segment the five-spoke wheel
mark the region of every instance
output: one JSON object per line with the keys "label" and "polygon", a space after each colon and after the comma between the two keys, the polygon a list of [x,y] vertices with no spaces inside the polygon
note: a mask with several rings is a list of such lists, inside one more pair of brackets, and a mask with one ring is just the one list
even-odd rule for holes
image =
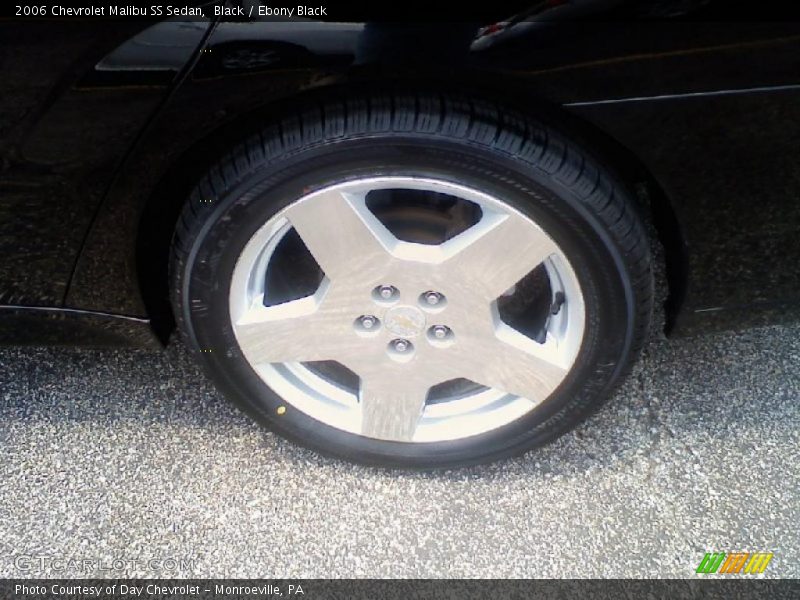
{"label": "five-spoke wheel", "polygon": [[[312,417],[344,430],[378,439],[400,441],[437,441],[471,436],[506,424],[545,400],[563,380],[576,357],[583,335],[585,317],[581,289],[565,255],[541,227],[502,201],[465,186],[429,179],[402,177],[360,179],[322,189],[297,200],[262,226],[245,246],[234,271],[229,297],[234,332],[245,357],[269,387],[282,390],[287,402]],[[396,198],[417,191],[420,205],[426,197],[445,195],[474,205],[480,219],[453,237],[436,244],[411,243],[397,238],[368,206],[367,197],[377,191],[391,191]],[[311,295],[265,307],[267,272],[283,237],[293,228],[325,276]],[[540,266],[549,289],[551,307],[557,296],[564,301],[545,320],[538,341],[503,321],[497,300]],[[360,381],[354,390],[332,378],[324,381],[312,365],[317,361],[334,362],[355,374]],[[469,393],[457,389],[428,403],[431,388],[456,380],[474,382]]]}

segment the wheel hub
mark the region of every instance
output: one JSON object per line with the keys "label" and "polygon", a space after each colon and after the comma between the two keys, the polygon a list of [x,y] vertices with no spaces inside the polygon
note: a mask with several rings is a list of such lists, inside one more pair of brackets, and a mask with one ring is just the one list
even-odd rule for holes
{"label": "wheel hub", "polygon": [[385,314],[384,320],[387,330],[396,336],[404,338],[409,338],[418,336],[425,330],[426,318],[423,312],[414,306],[404,305],[389,308]]}

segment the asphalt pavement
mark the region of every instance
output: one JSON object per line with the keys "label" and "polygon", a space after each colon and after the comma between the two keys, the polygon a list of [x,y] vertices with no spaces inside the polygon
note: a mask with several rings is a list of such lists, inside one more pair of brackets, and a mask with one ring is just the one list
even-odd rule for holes
{"label": "asphalt pavement", "polygon": [[639,366],[608,405],[582,427],[541,450],[507,462],[471,469],[433,473],[392,472],[356,466],[317,456],[258,428],[231,406],[209,384],[183,347],[175,343],[163,353],[130,350],[0,349],[0,577],[159,576],[204,577],[692,577],[705,552],[768,551],[775,555],[762,577],[800,577],[800,324],[650,344]]}

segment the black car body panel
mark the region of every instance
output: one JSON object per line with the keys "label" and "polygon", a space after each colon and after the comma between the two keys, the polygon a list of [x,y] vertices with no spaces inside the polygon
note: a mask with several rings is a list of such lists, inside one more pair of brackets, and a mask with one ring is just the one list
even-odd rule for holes
{"label": "black car body panel", "polygon": [[[362,87],[378,94],[385,85],[449,90],[495,98],[557,123],[635,187],[663,243],[669,291],[666,329],[676,335],[795,318],[798,306],[800,242],[800,23],[691,20],[691,10],[675,10],[676,18],[638,14],[636,23],[600,18],[575,22],[575,6],[548,9],[524,20],[491,26],[473,43],[474,31],[488,22],[420,24],[246,21],[120,22],[100,28],[90,23],[59,22],[3,24],[0,111],[0,250],[0,341],[8,343],[147,343],[167,336],[172,325],[167,295],[167,255],[175,218],[194,183],[230,144],[258,130],[285,103],[342,88]],[[602,18],[606,2],[583,2],[580,8]],[[46,28],[47,42],[39,44],[30,33]]]}

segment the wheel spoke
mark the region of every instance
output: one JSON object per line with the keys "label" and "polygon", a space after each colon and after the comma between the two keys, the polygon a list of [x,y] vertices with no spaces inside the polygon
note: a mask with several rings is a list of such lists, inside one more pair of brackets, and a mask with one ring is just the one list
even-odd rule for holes
{"label": "wheel spoke", "polygon": [[327,276],[332,279],[356,273],[362,278],[369,277],[371,272],[380,272],[390,258],[389,252],[397,240],[367,208],[364,196],[330,190],[309,197],[291,207],[287,213],[287,217],[310,252]]}
{"label": "wheel spoke", "polygon": [[493,301],[558,250],[554,242],[538,227],[531,222],[514,214],[486,213],[477,224],[447,243],[455,253],[447,262],[447,267],[453,269],[453,277],[469,281],[476,292],[484,294],[489,300]]}
{"label": "wheel spoke", "polygon": [[428,391],[430,386],[411,377],[383,376],[374,375],[361,379],[359,398],[362,418],[361,433],[366,436],[379,439],[397,441],[411,441],[424,407]]}
{"label": "wheel spoke", "polygon": [[248,359],[254,364],[280,362],[328,360],[333,359],[342,333],[341,316],[332,311],[321,309],[316,298],[312,296],[271,307],[256,305],[249,309],[234,325],[237,341]]}
{"label": "wheel spoke", "polygon": [[507,326],[501,324],[501,332],[499,336],[481,343],[471,344],[468,350],[460,352],[458,357],[460,375],[477,383],[538,402],[545,400],[563,380],[568,370],[561,365],[561,359],[552,340],[544,344],[539,344]]}

